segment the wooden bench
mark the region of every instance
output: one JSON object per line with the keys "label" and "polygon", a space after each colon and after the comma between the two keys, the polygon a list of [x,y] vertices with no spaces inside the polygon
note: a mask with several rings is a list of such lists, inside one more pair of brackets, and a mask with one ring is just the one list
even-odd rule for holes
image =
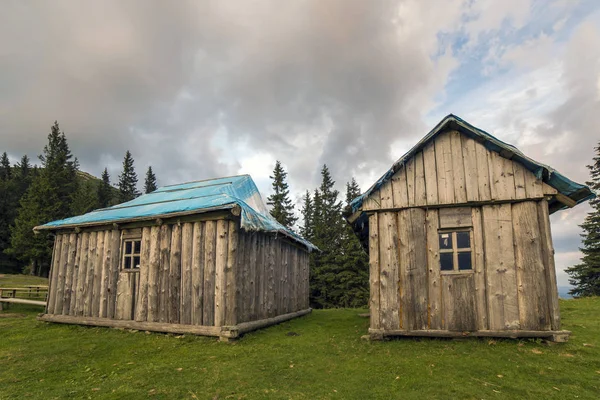
{"label": "wooden bench", "polygon": [[2,307],[3,303],[8,304],[12,303],[19,304],[26,304],[31,305],[46,306],[47,288],[45,292],[39,290],[44,285],[36,285],[41,287],[36,291],[36,296],[43,295],[45,301],[20,298],[17,297],[17,294],[25,294],[31,297],[31,289],[33,289],[29,287],[9,288],[0,288],[0,312],[4,308]]}

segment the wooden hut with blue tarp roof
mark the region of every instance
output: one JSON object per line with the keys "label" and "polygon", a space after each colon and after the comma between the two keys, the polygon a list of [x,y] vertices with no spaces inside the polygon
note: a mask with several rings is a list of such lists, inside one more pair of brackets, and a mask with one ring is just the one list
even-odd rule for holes
{"label": "wooden hut with blue tarp roof", "polygon": [[36,231],[49,230],[55,233],[49,292],[46,312],[39,318],[44,321],[206,335],[230,339],[246,332],[309,313],[309,252],[317,248],[272,218],[250,176],[242,175],[162,187],[128,202],[36,227]]}
{"label": "wooden hut with blue tarp roof", "polygon": [[375,338],[386,336],[444,336],[548,337],[557,341],[567,340],[569,332],[561,330],[554,260],[549,214],[595,197],[590,188],[570,180],[550,167],[531,159],[515,148],[453,115],[448,115],[363,194],[353,200],[345,214],[370,256],[370,335]]}

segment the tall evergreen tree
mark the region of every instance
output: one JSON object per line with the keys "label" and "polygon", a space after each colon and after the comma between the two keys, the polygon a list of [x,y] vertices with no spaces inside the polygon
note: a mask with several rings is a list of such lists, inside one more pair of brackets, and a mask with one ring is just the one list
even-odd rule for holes
{"label": "tall evergreen tree", "polygon": [[[582,246],[580,249],[583,255],[580,263],[566,269],[566,271],[570,278],[569,281],[575,287],[568,292],[576,297],[593,296],[600,296],[600,198],[595,198],[589,201],[592,210],[587,216],[582,225],[580,225],[584,232],[582,235]],[[596,155],[593,159],[593,164],[586,166],[590,170],[591,180],[585,183],[596,193],[600,193],[600,143],[595,149]]]}
{"label": "tall evergreen tree", "polygon": [[102,208],[108,207],[111,203],[113,196],[112,192],[112,188],[110,184],[110,177],[106,167],[101,176],[102,181],[98,187],[97,198],[98,196],[98,206]]}
{"label": "tall evergreen tree", "polygon": [[[368,304],[369,292],[369,262],[367,253],[364,250],[358,238],[354,233],[351,225],[346,223],[340,250],[340,254],[342,265],[341,271],[338,276],[341,292],[340,304],[345,307],[363,307]],[[352,200],[360,195],[360,189],[354,178],[350,182],[346,184],[346,205],[349,205]]]}
{"label": "tall evergreen tree", "polygon": [[339,192],[334,189],[334,182],[326,165],[321,170],[322,181],[319,189],[315,192],[314,203],[313,226],[314,232],[312,241],[322,251],[312,253],[311,298],[311,302],[315,308],[324,308],[341,306],[340,299],[342,295],[338,275],[341,270],[341,263],[339,258],[339,251],[344,230],[344,223],[342,219],[342,203],[338,200]]}
{"label": "tall evergreen tree", "polygon": [[146,174],[145,183],[145,194],[150,193],[156,190],[157,190],[157,183],[155,174],[154,174],[151,166],[149,166]]}
{"label": "tall evergreen tree", "polygon": [[270,213],[281,224],[291,229],[297,220],[294,214],[294,206],[289,196],[289,190],[287,182],[286,183],[287,173],[283,168],[280,161],[276,161],[276,164],[273,173],[270,177],[273,181],[272,184],[273,194],[267,198],[267,204],[272,206]]}
{"label": "tall evergreen tree", "polygon": [[134,168],[134,161],[132,156],[129,150],[127,150],[124,158],[123,165],[123,170],[119,178],[119,199],[120,203],[129,201],[134,199],[140,195],[139,191],[137,189],[137,184],[138,180],[137,175]]}
{"label": "tall evergreen tree", "polygon": [[87,213],[100,207],[99,202],[99,188],[102,184],[92,180],[85,180],[81,182],[73,198],[72,209],[74,215],[81,215]]}
{"label": "tall evergreen tree", "polygon": [[5,181],[10,179],[11,177],[11,169],[10,162],[8,156],[6,152],[4,152],[0,158],[0,180]]}
{"label": "tall evergreen tree", "polygon": [[78,163],[70,151],[64,132],[60,131],[59,124],[55,122],[48,137],[48,143],[39,157],[43,167],[35,175],[30,187],[20,201],[20,206],[14,227],[11,227],[11,246],[8,252],[26,263],[31,263],[32,270],[39,275],[47,275],[51,255],[53,239],[47,232],[41,232],[36,235],[32,232],[33,227],[50,221],[65,218],[71,216],[73,199],[78,186],[77,177]]}
{"label": "tall evergreen tree", "polygon": [[300,228],[300,235],[309,241],[312,240],[313,234],[313,202],[309,191],[307,190],[303,199],[303,205],[301,213],[303,220],[303,224]]}

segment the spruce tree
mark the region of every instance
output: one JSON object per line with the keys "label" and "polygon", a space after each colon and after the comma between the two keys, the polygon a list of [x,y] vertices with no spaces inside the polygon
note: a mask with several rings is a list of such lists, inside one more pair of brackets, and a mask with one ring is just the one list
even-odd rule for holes
{"label": "spruce tree", "polygon": [[287,174],[279,161],[277,161],[273,172],[273,176],[269,176],[273,181],[272,185],[274,193],[267,198],[267,204],[272,207],[270,213],[279,223],[291,229],[295,223],[297,219],[294,214],[294,206],[289,196],[289,189],[286,180]]}
{"label": "spruce tree", "polygon": [[[582,235],[582,246],[580,249],[583,254],[580,263],[566,269],[566,271],[570,278],[569,281],[574,287],[569,293],[576,297],[595,296],[600,296],[600,199],[597,197],[589,201],[592,210],[587,216],[582,225],[580,225],[584,232]],[[591,180],[585,183],[596,193],[600,193],[600,143],[595,149],[596,155],[593,159],[593,164],[586,167],[590,170]]]}
{"label": "spruce tree", "polygon": [[338,200],[339,192],[333,188],[335,184],[326,165],[321,170],[322,181],[319,189],[315,191],[314,202],[313,225],[314,232],[312,242],[322,251],[312,253],[311,268],[311,302],[315,308],[324,308],[341,306],[342,289],[338,275],[343,270],[339,252],[345,227],[342,218],[342,203]]}
{"label": "spruce tree", "polygon": [[11,177],[11,169],[10,162],[8,156],[6,152],[4,152],[0,158],[0,180],[5,181],[9,180]]}
{"label": "spruce tree", "polygon": [[113,197],[112,190],[110,183],[110,177],[106,167],[101,176],[102,181],[98,187],[97,195],[98,199],[98,206],[101,208],[105,208],[109,206]]}
{"label": "spruce tree", "polygon": [[48,137],[48,143],[39,157],[43,168],[35,170],[31,185],[20,201],[20,206],[14,227],[11,227],[11,246],[8,252],[27,264],[31,263],[32,271],[40,275],[47,275],[52,251],[53,238],[46,232],[33,233],[33,227],[55,220],[66,218],[72,215],[72,208],[73,198],[78,187],[77,175],[78,163],[70,151],[64,132],[60,131],[59,124],[55,122]]}
{"label": "spruce tree", "polygon": [[120,203],[129,201],[134,199],[140,195],[139,191],[137,189],[137,181],[138,183],[137,175],[134,168],[134,161],[132,156],[129,150],[127,150],[124,157],[123,166],[123,170],[119,178],[119,201]]}
{"label": "spruce tree", "polygon": [[146,174],[145,183],[145,193],[147,194],[157,190],[157,183],[155,174],[154,174],[151,166],[149,166]]}
{"label": "spruce tree", "polygon": [[87,213],[100,207],[99,202],[99,190],[100,184],[92,180],[85,180],[80,183],[78,189],[74,195],[73,199],[72,208],[74,215],[81,215]]}
{"label": "spruce tree", "polygon": [[308,240],[312,240],[313,234],[313,202],[309,191],[307,190],[303,199],[303,205],[301,213],[303,220],[303,224],[300,228],[300,235],[304,238]]}

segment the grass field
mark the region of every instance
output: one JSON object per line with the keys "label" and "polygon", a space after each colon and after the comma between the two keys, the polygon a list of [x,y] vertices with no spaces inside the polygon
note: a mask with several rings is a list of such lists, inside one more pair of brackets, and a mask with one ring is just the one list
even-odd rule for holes
{"label": "grass field", "polygon": [[526,398],[539,399],[598,399],[600,392],[600,298],[561,301],[564,328],[573,331],[570,342],[562,344],[546,344],[539,340],[437,339],[403,339],[384,342],[370,342],[360,339],[366,332],[369,319],[358,317],[363,310],[318,310],[307,316],[247,335],[234,344],[220,343],[213,338],[157,334],[143,332],[42,323],[35,319],[40,307],[14,306],[0,314],[0,399],[49,398],[258,399],[264,398],[283,399],[429,399],[433,398],[488,399]]}

